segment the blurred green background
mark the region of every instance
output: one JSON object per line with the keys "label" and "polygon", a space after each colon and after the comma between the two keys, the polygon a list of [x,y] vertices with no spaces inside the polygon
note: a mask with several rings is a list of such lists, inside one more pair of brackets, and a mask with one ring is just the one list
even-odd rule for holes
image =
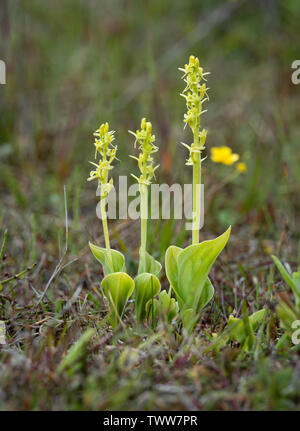
{"label": "blurred green background", "polygon": [[[300,3],[296,0],[209,1],[155,0],[147,1],[103,0],[54,0],[50,2],[1,0],[0,11],[0,56],[7,64],[7,85],[0,85],[0,179],[1,196],[0,227],[7,227],[16,240],[12,246],[28,260],[36,259],[38,246],[55,255],[58,229],[64,230],[64,205],[63,184],[67,187],[71,240],[74,254],[92,237],[99,235],[100,228],[95,215],[95,184],[85,182],[90,169],[88,161],[93,159],[93,132],[103,121],[108,121],[117,134],[120,162],[116,163],[114,176],[135,173],[136,167],[127,154],[134,154],[133,141],[127,130],[136,130],[143,116],[152,121],[160,152],[158,158],[161,165],[158,180],[164,182],[191,182],[191,169],[184,166],[186,151],[178,142],[189,142],[190,132],[183,129],[184,100],[178,95],[184,87],[178,68],[186,63],[190,54],[198,56],[204,69],[211,72],[209,78],[210,100],[201,124],[209,130],[207,146],[229,145],[247,163],[247,173],[222,186],[232,168],[213,164],[209,159],[205,161],[203,178],[206,189],[206,208],[204,236],[208,232],[220,233],[225,226],[233,223],[238,238],[249,237],[270,241],[282,239],[282,232],[297,243],[299,239],[300,133],[299,87],[291,83],[291,63],[300,56]],[[184,240],[185,233],[168,222],[151,224],[152,248],[162,257],[165,248],[177,237],[179,242]],[[130,237],[115,234],[121,248],[137,244],[136,229]],[[152,244],[161,228],[164,232],[162,244]]]}

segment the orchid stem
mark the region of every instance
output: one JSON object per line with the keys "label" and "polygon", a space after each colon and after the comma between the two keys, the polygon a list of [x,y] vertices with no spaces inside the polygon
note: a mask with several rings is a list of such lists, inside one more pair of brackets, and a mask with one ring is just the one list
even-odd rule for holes
{"label": "orchid stem", "polygon": [[113,270],[113,263],[109,237],[108,226],[107,220],[106,203],[106,197],[101,197],[100,203],[101,209],[101,214],[103,230],[105,242],[105,247],[107,251],[108,260],[112,270]]}
{"label": "orchid stem", "polygon": [[141,208],[141,244],[140,251],[141,267],[143,272],[146,271],[146,257],[147,235],[147,229],[148,207],[148,194],[147,185],[140,183],[140,187],[139,185],[140,190],[141,204],[140,202]]}
{"label": "orchid stem", "polygon": [[[199,242],[200,219],[201,209],[201,153],[196,151],[193,155],[193,216],[192,239],[192,244],[198,244]],[[194,144],[196,148],[198,147],[199,135],[199,128],[197,127],[194,133]]]}

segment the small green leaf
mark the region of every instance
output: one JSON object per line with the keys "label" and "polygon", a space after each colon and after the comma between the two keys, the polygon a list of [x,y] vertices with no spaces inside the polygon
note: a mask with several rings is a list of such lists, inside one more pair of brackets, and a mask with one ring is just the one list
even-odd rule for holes
{"label": "small green leaf", "polygon": [[300,305],[300,272],[295,272],[291,275],[286,269],[279,259],[276,256],[272,255],[272,258],[280,273],[284,280],[293,291],[295,298],[296,308],[298,309]]}
{"label": "small green leaf", "polygon": [[138,274],[147,273],[153,274],[157,276],[158,277],[162,267],[160,263],[156,260],[147,252],[145,252],[146,257],[145,261],[145,265],[143,265],[142,260],[141,258],[139,261],[139,263]]}
{"label": "small green leaf", "polygon": [[293,279],[286,269],[280,261],[275,255],[272,255],[272,258],[274,262],[282,276],[285,281],[292,289],[295,294],[297,294],[297,290]]}
{"label": "small green leaf", "polygon": [[69,350],[67,354],[60,363],[57,369],[58,374],[64,370],[64,369],[72,366],[77,362],[78,362],[83,355],[85,351],[86,346],[92,337],[95,333],[95,329],[89,328],[91,329],[86,330]]}
{"label": "small green leaf", "polygon": [[89,241],[89,245],[92,252],[95,257],[103,266],[104,271],[105,275],[107,275],[116,272],[126,272],[125,259],[124,257],[119,251],[111,249],[111,254],[113,267],[111,267],[110,261],[108,255],[108,251],[104,248],[95,245],[90,242]]}
{"label": "small green leaf", "polygon": [[180,253],[181,253],[183,249],[175,246],[169,246],[166,252],[165,260],[165,264],[166,274],[171,286],[175,292],[176,296],[180,298],[180,293],[178,290],[178,257]]}
{"label": "small green leaf", "polygon": [[276,344],[276,349],[279,350],[289,347],[290,343],[290,337],[288,333],[286,331],[279,339],[277,343]]}
{"label": "small green leaf", "polygon": [[229,317],[228,323],[228,327],[231,340],[232,339],[234,339],[241,343],[243,340],[244,336],[243,325],[242,320],[231,315]]}
{"label": "small green leaf", "polygon": [[261,323],[266,314],[266,309],[261,309],[252,314],[249,318],[251,324],[254,330],[256,330],[259,323]]}
{"label": "small green leaf", "polygon": [[153,274],[149,273],[142,273],[137,276],[134,281],[135,288],[134,291],[135,301],[136,315],[137,321],[141,322],[145,319],[146,315],[146,306],[149,301],[153,300],[154,296],[155,296],[159,293],[161,288],[159,279]]}
{"label": "small green leaf", "polygon": [[291,327],[292,323],[296,320],[298,320],[299,316],[297,316],[296,310],[289,307],[284,301],[280,300],[278,305],[276,307],[276,312],[280,320],[281,325],[287,332],[291,333]]}
{"label": "small green leaf", "polygon": [[300,301],[300,273],[299,271],[297,272],[293,272],[292,276],[296,291],[296,295]]}
{"label": "small green leaf", "polygon": [[242,304],[242,311],[243,315],[242,319],[244,327],[245,339],[242,347],[247,351],[251,350],[254,344],[255,340],[253,328],[250,322],[249,316],[248,313],[246,301],[244,300]]}
{"label": "small green leaf", "polygon": [[164,290],[159,293],[158,299],[154,299],[154,301],[148,301],[146,308],[146,313],[153,326],[155,327],[157,323],[158,317],[160,315],[161,319],[169,323],[175,318],[179,311],[178,303],[176,302],[175,298],[173,298]]}
{"label": "small green leaf", "polygon": [[245,350],[250,350],[254,340],[254,336],[253,331],[257,329],[258,326],[262,321],[266,314],[266,309],[259,310],[250,316],[249,317],[244,305],[242,309],[243,313],[243,318],[241,319],[230,316],[228,321],[229,337],[230,339],[235,340],[242,344]]}
{"label": "small green leaf", "polygon": [[178,314],[179,311],[178,304],[175,299],[170,296],[164,289],[159,295],[158,299],[158,303],[159,311],[161,311],[167,318],[167,322],[171,322],[174,317]]}
{"label": "small green leaf", "polygon": [[110,308],[110,321],[114,329],[117,327],[119,322],[122,317],[124,309],[128,300],[134,289],[134,281],[130,276],[123,272],[116,272],[107,275],[101,282],[101,286],[103,287],[104,293],[107,298],[109,302]]}

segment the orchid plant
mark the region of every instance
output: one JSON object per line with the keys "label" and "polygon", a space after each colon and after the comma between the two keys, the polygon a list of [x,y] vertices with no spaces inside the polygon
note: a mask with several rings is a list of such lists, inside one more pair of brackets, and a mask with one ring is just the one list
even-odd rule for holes
{"label": "orchid plant", "polygon": [[190,127],[193,137],[193,141],[190,145],[182,143],[189,150],[189,157],[185,163],[193,168],[193,210],[192,233],[192,244],[184,249],[171,245],[167,250],[165,260],[166,273],[172,289],[177,299],[184,328],[189,332],[193,329],[199,318],[201,310],[210,302],[214,294],[214,288],[208,276],[214,262],[225,246],[230,236],[231,226],[219,238],[199,243],[201,204],[201,166],[203,161],[202,154],[205,147],[207,135],[207,130],[200,127],[200,117],[207,111],[203,109],[203,104],[208,101],[206,82],[207,75],[200,66],[198,57],[190,56],[189,61],[181,71],[183,72],[183,79],[186,85],[181,95],[186,100],[187,112],[184,116],[184,123]]}
{"label": "orchid plant", "polygon": [[113,168],[112,163],[116,157],[117,147],[112,143],[115,139],[114,132],[109,130],[109,124],[105,123],[100,126],[98,130],[94,133],[95,139],[95,160],[99,154],[99,159],[98,163],[90,162],[96,168],[90,174],[88,181],[97,180],[100,191],[100,203],[102,224],[105,242],[105,248],[100,247],[90,243],[89,244],[91,250],[96,259],[102,264],[105,276],[101,283],[104,293],[108,300],[110,307],[110,311],[109,320],[113,327],[117,327],[122,315],[126,304],[134,289],[134,283],[131,277],[126,273],[125,260],[124,256],[120,252],[111,249],[110,244],[107,220],[106,203],[106,199],[113,186],[113,179],[109,177],[109,173]]}
{"label": "orchid plant", "polygon": [[160,282],[158,278],[161,268],[161,264],[152,257],[146,250],[147,244],[148,199],[148,187],[151,183],[155,171],[160,165],[154,167],[152,155],[158,151],[158,147],[154,145],[155,137],[152,133],[152,126],[151,122],[147,122],[144,117],[141,121],[141,129],[135,132],[129,131],[135,138],[134,148],[138,143],[139,156],[129,156],[137,161],[140,172],[140,176],[138,177],[132,174],[133,178],[138,182],[140,194],[141,222],[141,242],[139,256],[139,261],[138,274],[134,281],[135,287],[134,291],[136,314],[136,318],[140,323],[146,318],[146,307],[161,290]]}

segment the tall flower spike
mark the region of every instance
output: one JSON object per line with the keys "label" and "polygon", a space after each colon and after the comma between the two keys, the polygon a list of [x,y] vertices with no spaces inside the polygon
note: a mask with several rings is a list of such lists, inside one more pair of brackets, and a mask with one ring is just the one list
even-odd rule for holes
{"label": "tall flower spike", "polygon": [[111,143],[115,140],[114,131],[109,131],[109,124],[106,122],[101,125],[94,133],[95,139],[94,145],[95,147],[95,160],[97,157],[97,153],[100,157],[98,163],[90,162],[96,169],[91,171],[88,180],[89,181],[97,179],[101,185],[101,198],[106,197],[113,186],[113,182],[112,177],[108,183],[108,174],[111,169],[113,169],[112,163],[116,157],[117,147]]}
{"label": "tall flower spike", "polygon": [[139,178],[132,174],[131,174],[137,181],[140,184],[150,185],[155,171],[160,165],[153,167],[153,159],[152,154],[158,151],[158,147],[154,145],[155,139],[155,135],[152,135],[152,126],[151,122],[147,122],[144,117],[141,121],[141,130],[137,130],[136,133],[129,131],[136,139],[134,144],[135,148],[137,142],[139,145],[138,149],[140,150],[139,157],[131,156],[130,157],[137,160],[139,169],[141,173]]}
{"label": "tall flower spike", "polygon": [[185,99],[186,103],[187,111],[184,116],[185,125],[188,124],[192,131],[193,135],[193,142],[189,145],[182,143],[189,151],[189,157],[186,162],[187,165],[193,165],[193,217],[192,240],[192,244],[199,243],[200,218],[201,210],[201,164],[204,159],[201,158],[201,153],[205,148],[207,132],[204,128],[200,132],[200,118],[202,114],[206,112],[203,108],[204,102],[208,100],[206,82],[202,83],[208,73],[204,73],[202,68],[199,65],[199,58],[192,56],[190,56],[188,65],[187,63],[184,68],[178,69],[184,72],[182,78],[186,84],[186,86],[181,95]]}
{"label": "tall flower spike", "polygon": [[186,164],[191,165],[198,162],[199,155],[203,149],[204,151],[207,132],[204,128],[200,133],[200,116],[207,111],[203,109],[203,103],[208,100],[206,83],[201,83],[209,72],[204,73],[202,68],[199,65],[199,58],[190,55],[189,63],[184,66],[186,67],[178,69],[184,72],[182,79],[184,79],[186,86],[181,95],[186,100],[187,112],[184,116],[184,122],[190,126],[194,136],[194,141],[191,145],[183,144],[184,146],[188,148],[190,154]]}

